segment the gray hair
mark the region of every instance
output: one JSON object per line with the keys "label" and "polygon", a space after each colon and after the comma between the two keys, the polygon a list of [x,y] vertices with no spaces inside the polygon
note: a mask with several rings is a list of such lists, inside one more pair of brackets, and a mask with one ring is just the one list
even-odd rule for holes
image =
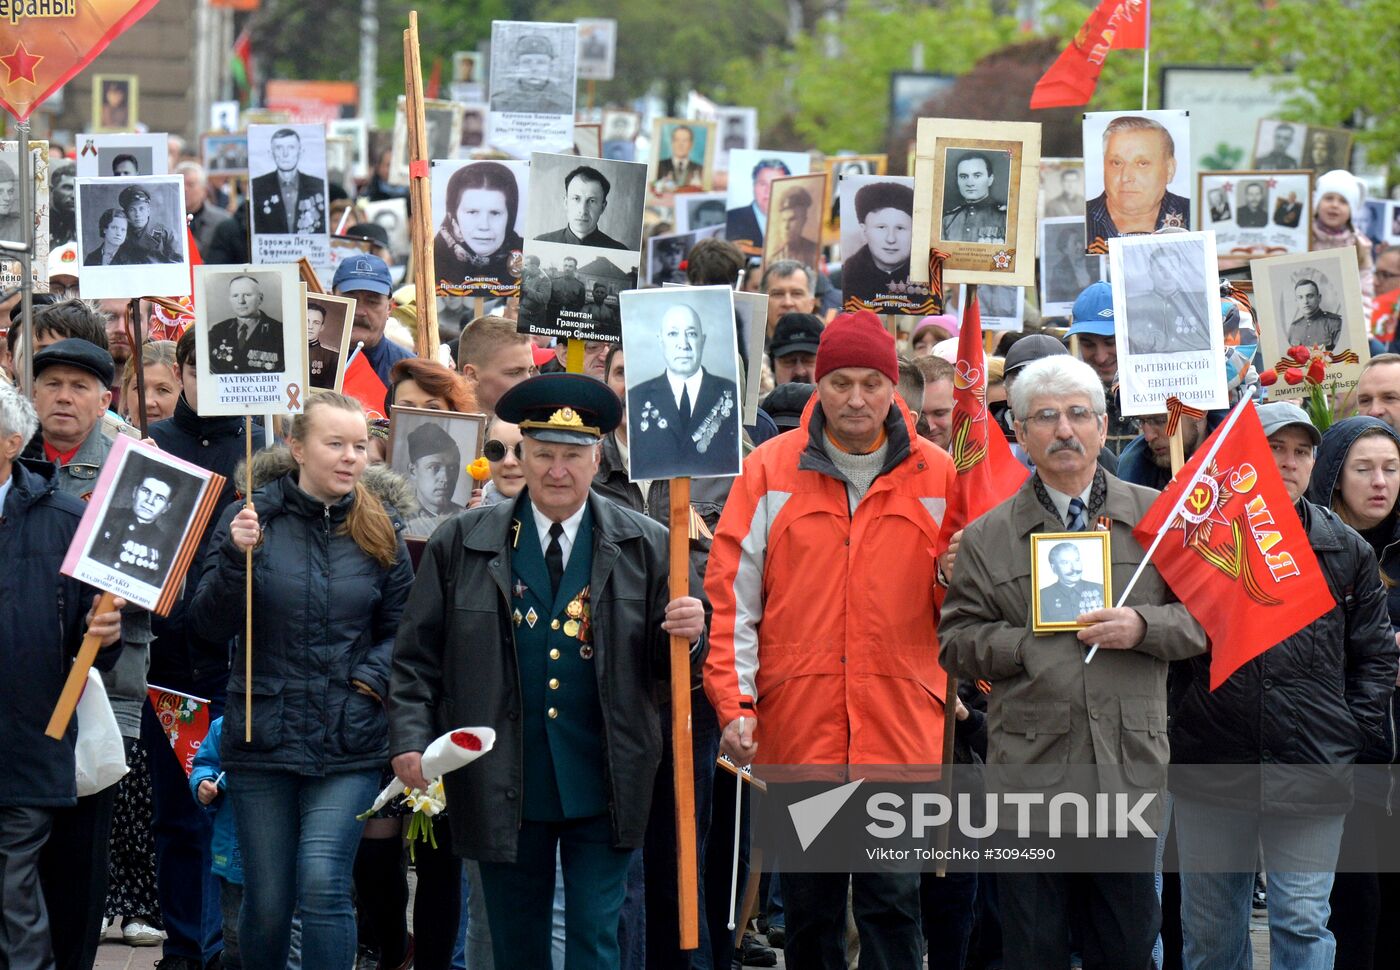
{"label": "gray hair", "polygon": [[1094,412],[1104,414],[1106,410],[1104,387],[1093,368],[1081,360],[1067,355],[1052,355],[1032,362],[1017,372],[1015,381],[1009,392],[1012,413],[1020,421],[1030,413],[1032,401],[1039,397],[1061,398],[1076,395],[1088,396]]}
{"label": "gray hair", "polygon": [[926,381],[917,363],[912,359],[903,355],[898,355],[898,378],[897,391],[909,409],[916,417],[921,413],[923,397]]}
{"label": "gray hair", "polygon": [[760,284],[760,289],[766,291],[770,279],[787,277],[801,271],[807,279],[809,292],[815,293],[816,280],[813,270],[800,261],[791,259],[782,259],[774,262],[765,269]]}
{"label": "gray hair", "polygon": [[13,386],[0,382],[0,436],[7,437],[18,434],[23,442],[27,442],[34,436],[39,424],[33,405]]}
{"label": "gray hair", "polygon": [[1170,132],[1160,123],[1153,119],[1141,116],[1125,115],[1113,119],[1105,129],[1103,136],[1103,149],[1107,151],[1109,141],[1112,135],[1123,132],[1148,130],[1158,132],[1162,138],[1166,155],[1174,158],[1174,140]]}
{"label": "gray hair", "polygon": [[207,178],[206,172],[203,166],[198,162],[191,160],[187,160],[176,165],[175,169],[176,173],[183,175],[187,173],[195,173],[198,182],[202,183],[206,182]]}

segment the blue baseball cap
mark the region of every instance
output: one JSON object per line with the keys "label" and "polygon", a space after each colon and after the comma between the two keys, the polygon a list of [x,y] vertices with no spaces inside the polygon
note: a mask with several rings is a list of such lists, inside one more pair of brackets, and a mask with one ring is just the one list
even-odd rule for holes
{"label": "blue baseball cap", "polygon": [[392,290],[392,282],[388,267],[382,259],[372,254],[359,254],[346,259],[339,263],[333,279],[333,289],[337,292],[367,291],[387,296]]}
{"label": "blue baseball cap", "polygon": [[1114,311],[1111,284],[1100,281],[1092,284],[1082,291],[1074,303],[1072,313],[1072,325],[1067,335],[1087,334],[1098,336],[1110,337],[1114,335]]}

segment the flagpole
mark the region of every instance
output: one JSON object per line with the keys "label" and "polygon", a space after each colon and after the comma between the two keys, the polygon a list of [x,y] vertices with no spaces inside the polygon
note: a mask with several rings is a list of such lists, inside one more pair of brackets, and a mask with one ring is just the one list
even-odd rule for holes
{"label": "flagpole", "polygon": [[[1210,464],[1222,446],[1245,407],[1253,401],[1246,392],[1233,409],[1216,435],[1212,444],[1190,480],[1182,490],[1172,509],[1157,532],[1152,542],[1127,585],[1120,595],[1115,607],[1122,607],[1172,524],[1182,513],[1187,499],[1198,481],[1206,475]],[[1093,658],[1099,647],[1095,643],[1087,653],[1083,663],[1088,664]]]}
{"label": "flagpole", "polygon": [[1146,19],[1144,39],[1144,51],[1142,93],[1142,109],[1145,113],[1149,109],[1148,103],[1149,93],[1149,74],[1151,39],[1151,0],[1146,0]]}

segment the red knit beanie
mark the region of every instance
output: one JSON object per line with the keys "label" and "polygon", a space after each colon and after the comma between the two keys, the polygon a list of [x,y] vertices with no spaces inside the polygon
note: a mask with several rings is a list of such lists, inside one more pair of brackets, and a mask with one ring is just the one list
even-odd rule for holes
{"label": "red knit beanie", "polygon": [[898,366],[894,338],[885,328],[877,315],[867,309],[839,315],[821,332],[816,358],[815,379],[819,382],[828,372],[847,367],[875,369],[886,375],[894,383],[898,384]]}

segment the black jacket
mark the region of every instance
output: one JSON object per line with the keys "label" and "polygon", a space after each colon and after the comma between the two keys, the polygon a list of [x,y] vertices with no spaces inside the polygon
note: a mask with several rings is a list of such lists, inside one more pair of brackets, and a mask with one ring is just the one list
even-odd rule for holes
{"label": "black jacket", "polygon": [[[384,766],[388,756],[387,720],[382,704],[351,686],[358,679],[381,697],[387,694],[393,639],[413,577],[408,552],[400,535],[396,561],[386,568],[363,552],[343,529],[353,498],[349,497],[327,507],[298,488],[294,472],[289,471],[255,490],[252,499],[265,535],[254,553],[253,640],[253,731],[251,743],[245,742],[244,610],[245,558],[229,539],[229,525],[242,503],[226,507],[213,535],[189,614],[194,633],[210,640],[236,640],[228,691],[221,754],[225,768],[283,771],[314,776]],[[254,484],[265,474],[281,471],[291,464],[283,448],[255,457]],[[389,507],[397,529],[402,532],[396,511]]]}
{"label": "black jacket", "polygon": [[[188,578],[181,597],[167,617],[152,616],[154,636],[148,680],[152,683],[221,701],[226,688],[229,665],[228,641],[200,638],[190,627],[188,608],[195,595],[213,528],[212,524],[202,533],[187,574]],[[223,509],[236,497],[234,470],[245,454],[244,421],[242,417],[200,417],[181,395],[172,416],[150,426],[148,434],[164,452],[224,476],[225,482],[214,508]],[[255,421],[255,445],[260,425]]]}
{"label": "black jacket", "polygon": [[[1397,653],[1374,555],[1365,541],[1329,510],[1302,500],[1297,508],[1336,604],[1328,613],[1243,666],[1212,693],[1209,689],[1209,654],[1178,662],[1173,668],[1170,733],[1173,765],[1347,765],[1354,763],[1365,746],[1382,738],[1384,721],[1397,670]],[[1264,774],[1262,786],[1243,784],[1237,775],[1172,769],[1172,786],[1175,793],[1241,808],[1262,807],[1271,813],[1317,815],[1347,812],[1351,803],[1350,784],[1312,783],[1295,775]]]}
{"label": "black jacket", "polygon": [[[50,462],[19,459],[12,466],[13,479],[0,516],[0,550],[5,551],[6,567],[0,576],[0,711],[0,806],[72,806],[76,798],[74,752],[76,717],[61,742],[47,738],[44,732],[85,631],[85,618],[95,592],[80,581],[60,575],[59,569],[85,509],[84,502],[57,489],[57,467]],[[109,670],[122,650],[121,640],[99,653],[97,667]]]}
{"label": "black jacket", "polygon": [[[444,778],[449,804],[472,824],[452,827],[453,852],[480,861],[515,862],[521,814],[523,778],[522,702],[510,611],[512,526],[518,504],[509,502],[468,511],[439,527],[426,546],[395,646],[389,700],[392,755],[422,750],[439,734],[462,725],[490,725],[498,732],[493,752]],[[613,845],[623,849],[640,847],[647,825],[654,780],[663,751],[658,704],[669,678],[669,639],[660,627],[669,598],[668,530],[648,518],[592,493],[588,499],[594,524],[594,545],[590,581],[598,690],[603,714],[603,738]],[[692,676],[703,659],[705,639],[691,653]],[[692,574],[691,589],[700,588]]]}

